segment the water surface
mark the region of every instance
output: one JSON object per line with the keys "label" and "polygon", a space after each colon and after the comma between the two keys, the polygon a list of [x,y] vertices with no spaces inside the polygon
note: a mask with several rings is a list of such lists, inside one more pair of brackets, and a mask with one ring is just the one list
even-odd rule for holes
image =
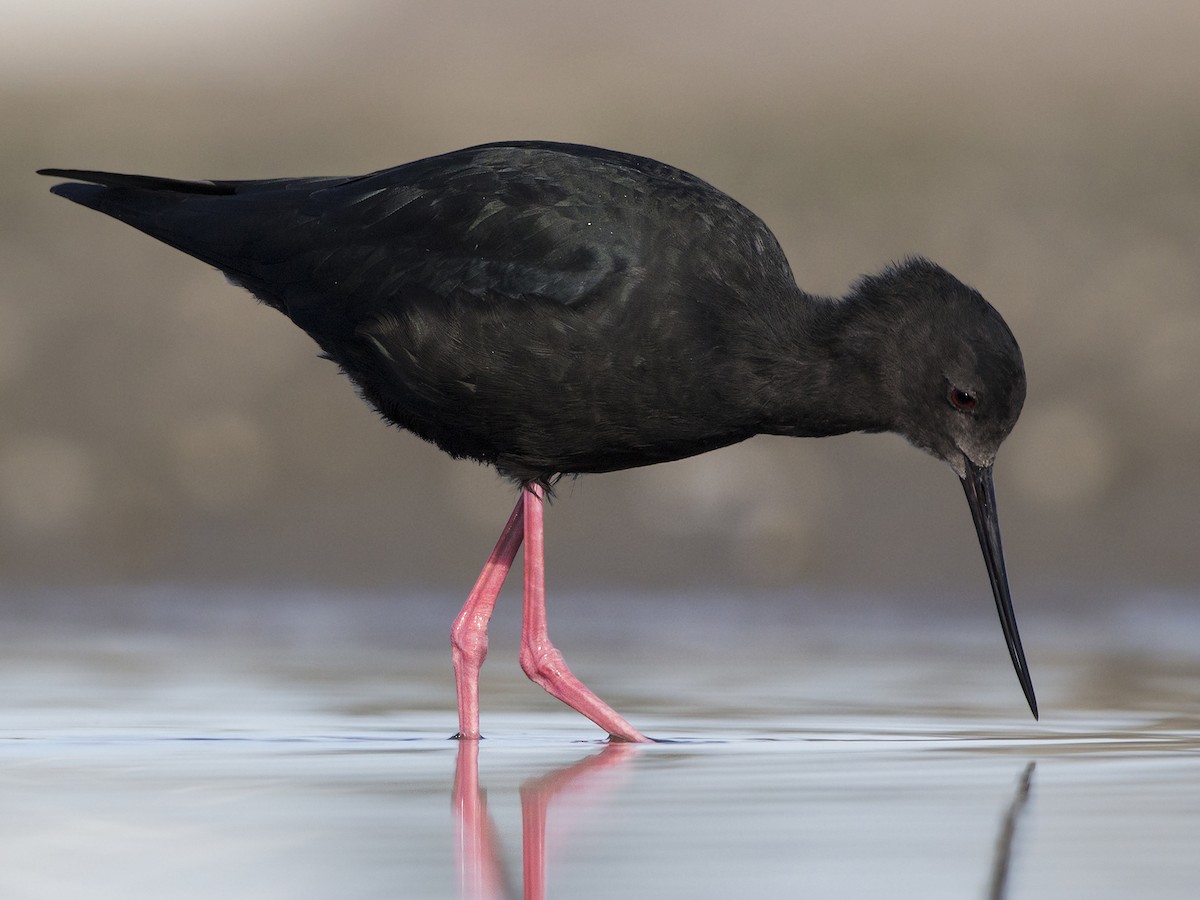
{"label": "water surface", "polygon": [[0,896],[8,898],[229,898],[534,896],[588,898],[631,892],[658,897],[802,896],[969,897],[1193,897],[1200,880],[1200,654],[1189,654],[1188,621],[1166,611],[1104,644],[1061,622],[1022,622],[1044,714],[1037,724],[1027,714],[995,623],[984,619],[909,631],[830,619],[782,635],[769,609],[673,627],[661,648],[635,633],[665,634],[648,606],[629,606],[608,630],[565,613],[558,638],[576,673],[660,744],[607,746],[592,725],[527,683],[516,668],[513,636],[497,635],[484,675],[482,743],[449,741],[457,723],[445,632],[454,601],[412,602],[402,617],[375,600],[163,591],[41,600],[38,613],[19,603],[0,647],[3,723],[0,750]]}

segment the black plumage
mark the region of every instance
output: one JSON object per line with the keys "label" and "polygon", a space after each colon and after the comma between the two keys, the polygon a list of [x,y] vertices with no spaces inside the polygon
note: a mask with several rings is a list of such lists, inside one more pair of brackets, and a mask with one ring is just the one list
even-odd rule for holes
{"label": "black plumage", "polygon": [[815,297],[799,289],[776,238],[757,215],[693,175],[646,158],[579,145],[518,141],[469,148],[359,177],[194,182],[53,168],[42,173],[74,179],[51,190],[114,217],[217,268],[306,331],[386,419],[438,445],[453,456],[474,458],[523,484],[547,486],[559,475],[609,471],[678,459],[765,433],[817,437],[855,431],[894,431],[950,464],[963,481],[976,521],[1013,660],[1032,709],[1035,704],[1010,606],[991,489],[991,464],[1017,419],[1026,394],[1019,346],[1000,316],[981,296],[933,263],[914,257],[859,281],[843,299]]}

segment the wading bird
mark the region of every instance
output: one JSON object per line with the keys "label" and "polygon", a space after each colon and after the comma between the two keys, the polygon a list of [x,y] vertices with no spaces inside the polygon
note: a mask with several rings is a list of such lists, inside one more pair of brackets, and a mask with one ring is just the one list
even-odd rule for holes
{"label": "wading bird", "polygon": [[525,590],[521,665],[530,678],[619,740],[647,739],[573,676],[546,632],[542,501],[556,478],[677,460],[764,434],[818,437],[857,431],[893,431],[950,465],[965,488],[1011,659],[1034,717],[1036,702],[1011,603],[993,491],[992,461],[1019,416],[1027,385],[1018,344],[999,314],[976,292],[930,261],[915,257],[863,278],[840,300],[810,295],[799,288],[777,239],[759,218],[725,194],[690,174],[654,160],[586,146],[514,141],[464,149],[363,176],[198,182],[61,168],[40,173],[72,180],[52,192],[113,217],[214,267],[304,330],[382,416],[456,456],[488,463],[520,486],[519,500],[451,632],[461,739],[478,739],[478,675],[488,647],[486,629],[499,589],[523,541]]}

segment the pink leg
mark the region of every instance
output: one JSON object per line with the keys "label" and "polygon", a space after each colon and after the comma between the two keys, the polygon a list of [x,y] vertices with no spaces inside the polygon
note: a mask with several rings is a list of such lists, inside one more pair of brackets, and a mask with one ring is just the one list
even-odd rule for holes
{"label": "pink leg", "polygon": [[479,725],[478,683],[480,670],[487,653],[487,628],[499,592],[521,545],[523,520],[523,498],[519,497],[495,547],[466,602],[451,628],[452,652],[457,691],[460,729],[455,738],[477,740],[480,736]]}
{"label": "pink leg", "polygon": [[607,731],[613,739],[634,742],[650,741],[572,675],[561,654],[548,638],[545,601],[544,564],[543,488],[535,484],[523,491],[525,544],[524,571],[524,591],[525,597],[520,658],[521,667],[530,679]]}

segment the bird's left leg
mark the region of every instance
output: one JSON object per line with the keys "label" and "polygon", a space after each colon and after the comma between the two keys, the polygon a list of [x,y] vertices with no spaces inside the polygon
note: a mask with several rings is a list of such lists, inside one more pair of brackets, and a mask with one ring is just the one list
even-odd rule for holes
{"label": "bird's left leg", "polygon": [[650,742],[647,738],[593,693],[571,673],[559,651],[553,645],[548,637],[545,601],[544,559],[543,488],[535,483],[523,490],[525,544],[524,567],[524,608],[520,657],[521,667],[530,679],[607,731],[613,739],[632,742]]}
{"label": "bird's left leg", "polygon": [[476,584],[452,626],[451,633],[460,727],[456,738],[476,740],[480,737],[479,726],[478,682],[480,670],[487,653],[487,628],[496,600],[521,544],[523,529],[523,499],[520,495],[492,553],[480,574]]}

